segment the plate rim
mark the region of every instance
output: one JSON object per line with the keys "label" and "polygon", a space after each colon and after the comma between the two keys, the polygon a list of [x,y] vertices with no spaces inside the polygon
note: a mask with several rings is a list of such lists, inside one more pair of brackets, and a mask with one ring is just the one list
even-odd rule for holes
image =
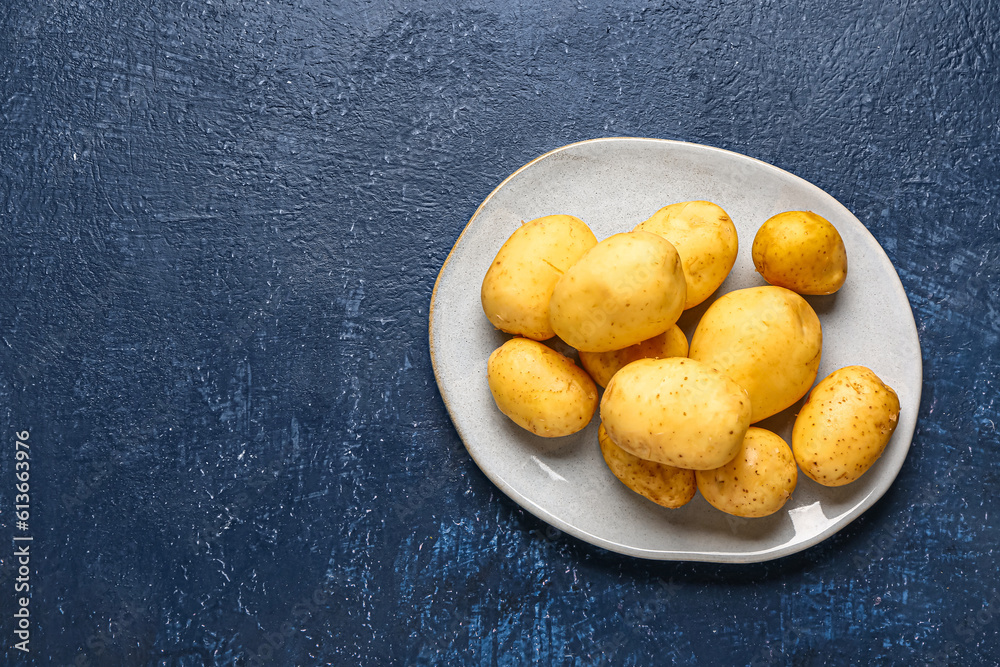
{"label": "plate rim", "polygon": [[[661,138],[624,136],[609,136],[576,141],[550,150],[525,163],[501,181],[480,203],[454,242],[439,270],[432,290],[428,313],[428,336],[431,364],[439,394],[466,451],[483,474],[509,498],[538,519],[586,543],[611,552],[651,561],[701,562],[746,564],[774,560],[806,550],[828,539],[855,521],[883,497],[894,484],[908,456],[919,415],[923,386],[923,354],[912,306],[898,273],[884,249],[868,228],[838,199],[818,186],[780,167],[751,156],[705,144]],[[522,172],[538,162],[556,154],[582,145],[608,142],[655,143],[715,152],[741,160],[746,160],[790,178],[830,199],[848,215],[856,220],[868,237],[881,251],[877,259],[882,265],[888,265],[895,280],[891,286],[908,306],[910,318],[905,322],[917,344],[917,365],[915,371],[919,379],[914,393],[917,412],[905,435],[905,443],[900,464],[884,488],[875,487],[862,502],[834,523],[810,538],[768,549],[744,553],[696,552],[645,549],[615,542],[587,532],[563,520],[514,489],[500,476],[483,464],[469,447],[463,430],[455,418],[454,409],[442,384],[436,356],[434,318],[438,289],[452,259],[463,238],[484,208],[505,185]]]}

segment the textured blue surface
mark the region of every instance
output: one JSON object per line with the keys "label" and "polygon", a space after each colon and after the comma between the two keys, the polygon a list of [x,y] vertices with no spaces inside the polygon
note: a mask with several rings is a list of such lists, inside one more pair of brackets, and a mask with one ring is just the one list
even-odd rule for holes
{"label": "textured blue surface", "polygon": [[[0,518],[0,633],[7,664],[149,665],[364,664],[574,665],[727,664],[996,664],[1000,653],[998,380],[1000,337],[1000,113],[1000,6],[995,2],[713,2],[664,4],[456,3],[177,1],[48,0],[0,7]],[[476,206],[505,176],[538,154],[573,141],[612,134],[672,138],[723,147],[771,162],[817,184],[853,210],[886,249],[914,307],[926,363],[923,402],[911,453],[895,485],[871,511],[820,547],[774,562],[742,566],[643,562],[601,551],[547,528],[497,491],[467,456],[437,393],[427,347],[427,309],[437,271]],[[31,649],[27,658],[14,646],[14,432],[30,430],[32,502]]]}

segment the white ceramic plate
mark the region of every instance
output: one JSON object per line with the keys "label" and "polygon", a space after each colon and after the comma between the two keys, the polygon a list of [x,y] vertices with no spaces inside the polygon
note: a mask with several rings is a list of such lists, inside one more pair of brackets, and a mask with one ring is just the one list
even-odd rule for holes
{"label": "white ceramic plate", "polygon": [[[695,144],[642,138],[607,138],[571,144],[535,159],[502,182],[477,209],[440,271],[430,308],[430,348],[439,389],[459,434],[477,465],[504,493],[528,511],[562,531],[609,550],[649,559],[730,562],[757,562],[785,556],[821,542],[859,516],[885,493],[900,470],[910,445],[920,400],[922,369],[919,342],[910,306],[897,274],[881,247],[860,221],[831,196],[807,182],[776,167],[739,154]],[[599,239],[631,229],[666,204],[688,200],[711,200],[726,209],[739,230],[740,253],[733,271],[715,296],[735,289],[765,284],[754,269],[749,251],[757,228],[769,217],[785,210],[811,210],[830,220],[842,234],[850,259],[847,284],[834,296],[807,297],[821,318],[825,340],[819,378],[845,365],[866,365],[898,392],[901,408],[899,425],[883,456],[865,476],[844,488],[824,488],[800,474],[798,487],[785,508],[770,517],[751,519],[734,518],[709,506],[699,495],[685,507],[669,511],[624,488],[603,464],[597,440],[597,417],[583,432],[563,438],[545,440],[519,428],[497,410],[486,383],[487,356],[510,337],[493,329],[480,308],[480,283],[499,248],[521,222],[549,214],[568,213],[585,220]],[[789,440],[796,406],[761,423]],[[680,323],[689,337],[707,303],[684,314]]]}

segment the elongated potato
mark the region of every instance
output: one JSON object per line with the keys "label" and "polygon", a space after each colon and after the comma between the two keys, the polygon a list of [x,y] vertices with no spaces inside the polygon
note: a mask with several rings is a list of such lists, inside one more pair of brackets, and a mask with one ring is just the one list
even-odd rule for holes
{"label": "elongated potato", "polygon": [[769,515],[781,509],[790,497],[797,484],[797,467],[790,448],[782,438],[773,432],[757,427],[750,427],[737,454],[732,461],[719,468],[705,471],[695,471],[698,489],[709,503],[722,511],[741,517],[761,517]]}
{"label": "elongated potato", "polygon": [[560,279],[555,286],[550,303],[550,322],[555,333],[570,346],[589,352],[604,352],[625,348],[662,333],[675,324],[683,309],[686,289],[680,258],[672,245],[658,235],[640,231],[617,234],[602,241],[584,254]]}
{"label": "elongated potato", "polygon": [[601,400],[601,418],[610,438],[623,449],[640,458],[686,469],[713,469],[728,463],[738,451],[750,422],[750,401],[745,390],[720,372],[700,362],[685,358],[640,359],[625,366],[612,377]]}
{"label": "elongated potato", "polygon": [[664,507],[675,508],[683,506],[694,497],[696,490],[695,474],[693,470],[679,468],[641,459],[625,451],[613,442],[602,424],[599,428],[598,437],[602,455],[611,472],[629,489]]}
{"label": "elongated potato", "polygon": [[687,289],[684,309],[688,309],[703,302],[722,284],[734,265],[738,251],[738,237],[736,228],[728,214],[716,204],[706,201],[689,201],[672,204],[660,209],[649,219],[638,225],[635,229],[659,234],[673,244],[681,258]]}
{"label": "elongated potato", "polygon": [[803,406],[793,426],[792,445],[795,458],[805,475],[824,486],[841,486],[855,481],[869,469],[882,454],[898,423],[900,404],[895,391],[889,387],[871,370],[862,366],[848,366],[835,371],[818,383]]}
{"label": "elongated potato", "polygon": [[819,318],[805,299],[791,290],[774,286],[764,286],[733,291],[717,299],[705,312],[692,337],[689,356],[723,372],[748,391],[752,407],[751,423],[755,423],[790,406],[806,394],[817,376],[822,346],[822,333]]}
{"label": "elongated potato", "polygon": [[584,222],[570,215],[550,215],[522,224],[503,244],[487,272],[481,288],[481,300],[484,311],[491,323],[502,331],[538,340],[545,340],[555,335],[549,321],[549,302],[555,285],[569,267],[573,264],[588,250],[597,244],[597,239]]}
{"label": "elongated potato", "polygon": [[520,426],[542,437],[558,437],[572,434],[582,429],[591,421],[598,404],[598,394],[596,386],[588,374],[570,359],[539,342],[524,338],[512,338],[492,353],[488,360],[487,373],[490,390],[500,411]]}
{"label": "elongated potato", "polygon": [[846,280],[848,264],[845,245],[838,231],[828,220],[817,214],[807,211],[789,211],[770,217],[758,230],[752,246],[752,258],[756,269],[768,283],[790,289],[800,294],[819,295],[831,294],[839,290]]}
{"label": "elongated potato", "polygon": [[624,349],[601,353],[579,352],[581,364],[599,386],[605,387],[616,372],[629,363],[644,358],[686,357],[688,350],[688,342],[683,331],[675,324],[664,333]]}

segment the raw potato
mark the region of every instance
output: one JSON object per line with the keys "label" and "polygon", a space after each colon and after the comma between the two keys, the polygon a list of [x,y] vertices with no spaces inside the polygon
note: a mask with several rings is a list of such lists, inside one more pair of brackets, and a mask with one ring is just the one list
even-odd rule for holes
{"label": "raw potato", "polygon": [[755,423],[790,406],[806,394],[816,377],[821,356],[822,334],[819,318],[805,299],[791,290],[774,286],[763,286],[730,292],[717,299],[705,312],[692,337],[689,356],[723,372],[748,392],[752,406],[751,423]]}
{"label": "raw potato", "polygon": [[581,364],[599,386],[605,387],[616,372],[629,363],[644,358],[686,357],[688,352],[688,342],[682,330],[675,324],[665,332],[635,345],[630,346],[622,350],[598,353],[584,352],[579,353]]}
{"label": "raw potato", "polygon": [[706,201],[689,201],[670,205],[660,209],[649,219],[638,225],[635,229],[659,234],[673,244],[681,258],[687,289],[687,294],[684,308],[689,309],[707,299],[724,281],[735,263],[738,250],[738,237],[736,228],[728,214],[716,204]]}
{"label": "raw potato", "polygon": [[739,452],[733,460],[718,469],[696,472],[697,487],[708,502],[719,510],[740,517],[763,517],[777,512],[789,499],[797,484],[797,467],[790,448],[782,438],[773,432],[752,426],[747,432]]}
{"label": "raw potato", "polygon": [[628,232],[611,236],[587,251],[562,277],[555,286],[550,303],[550,320],[553,330],[565,342],[581,351],[604,352],[625,348],[662,333],[675,324],[683,309],[686,289],[680,258],[672,245],[660,236],[646,232]]}
{"label": "raw potato", "polygon": [[596,385],[586,372],[567,357],[539,342],[524,338],[513,338],[492,353],[488,359],[487,373],[490,390],[500,411],[520,426],[541,437],[559,437],[578,432],[590,422],[597,408],[598,396]]}
{"label": "raw potato", "polygon": [[678,468],[641,459],[625,451],[612,442],[603,424],[599,428],[598,437],[602,455],[611,472],[629,489],[664,507],[675,508],[681,507],[692,499],[696,492],[695,471]]}
{"label": "raw potato", "polygon": [[752,247],[752,256],[755,267],[768,283],[788,288],[800,294],[823,295],[835,293],[844,284],[847,274],[847,257],[845,245],[838,231],[829,221],[815,213],[807,211],[790,211],[775,215],[767,220],[757,232]]}
{"label": "raw potato", "polygon": [[866,472],[882,454],[898,423],[900,405],[895,391],[883,383],[874,372],[864,366],[848,366],[835,371],[818,383],[803,406],[794,424],[792,438],[794,457],[805,475],[824,486],[841,486],[853,482]]}
{"label": "raw potato", "polygon": [[601,402],[601,417],[610,438],[623,449],[640,458],[687,469],[714,469],[730,461],[737,453],[750,423],[750,401],[745,390],[720,372],[698,361],[684,358],[642,359],[627,365],[611,378]]}
{"label": "raw potato", "polygon": [[545,340],[555,335],[549,321],[549,302],[555,285],[569,267],[573,264],[588,250],[597,244],[597,239],[584,222],[570,215],[550,215],[522,224],[504,243],[487,272],[482,285],[481,300],[484,311],[492,324],[504,332],[521,335],[537,340]]}

